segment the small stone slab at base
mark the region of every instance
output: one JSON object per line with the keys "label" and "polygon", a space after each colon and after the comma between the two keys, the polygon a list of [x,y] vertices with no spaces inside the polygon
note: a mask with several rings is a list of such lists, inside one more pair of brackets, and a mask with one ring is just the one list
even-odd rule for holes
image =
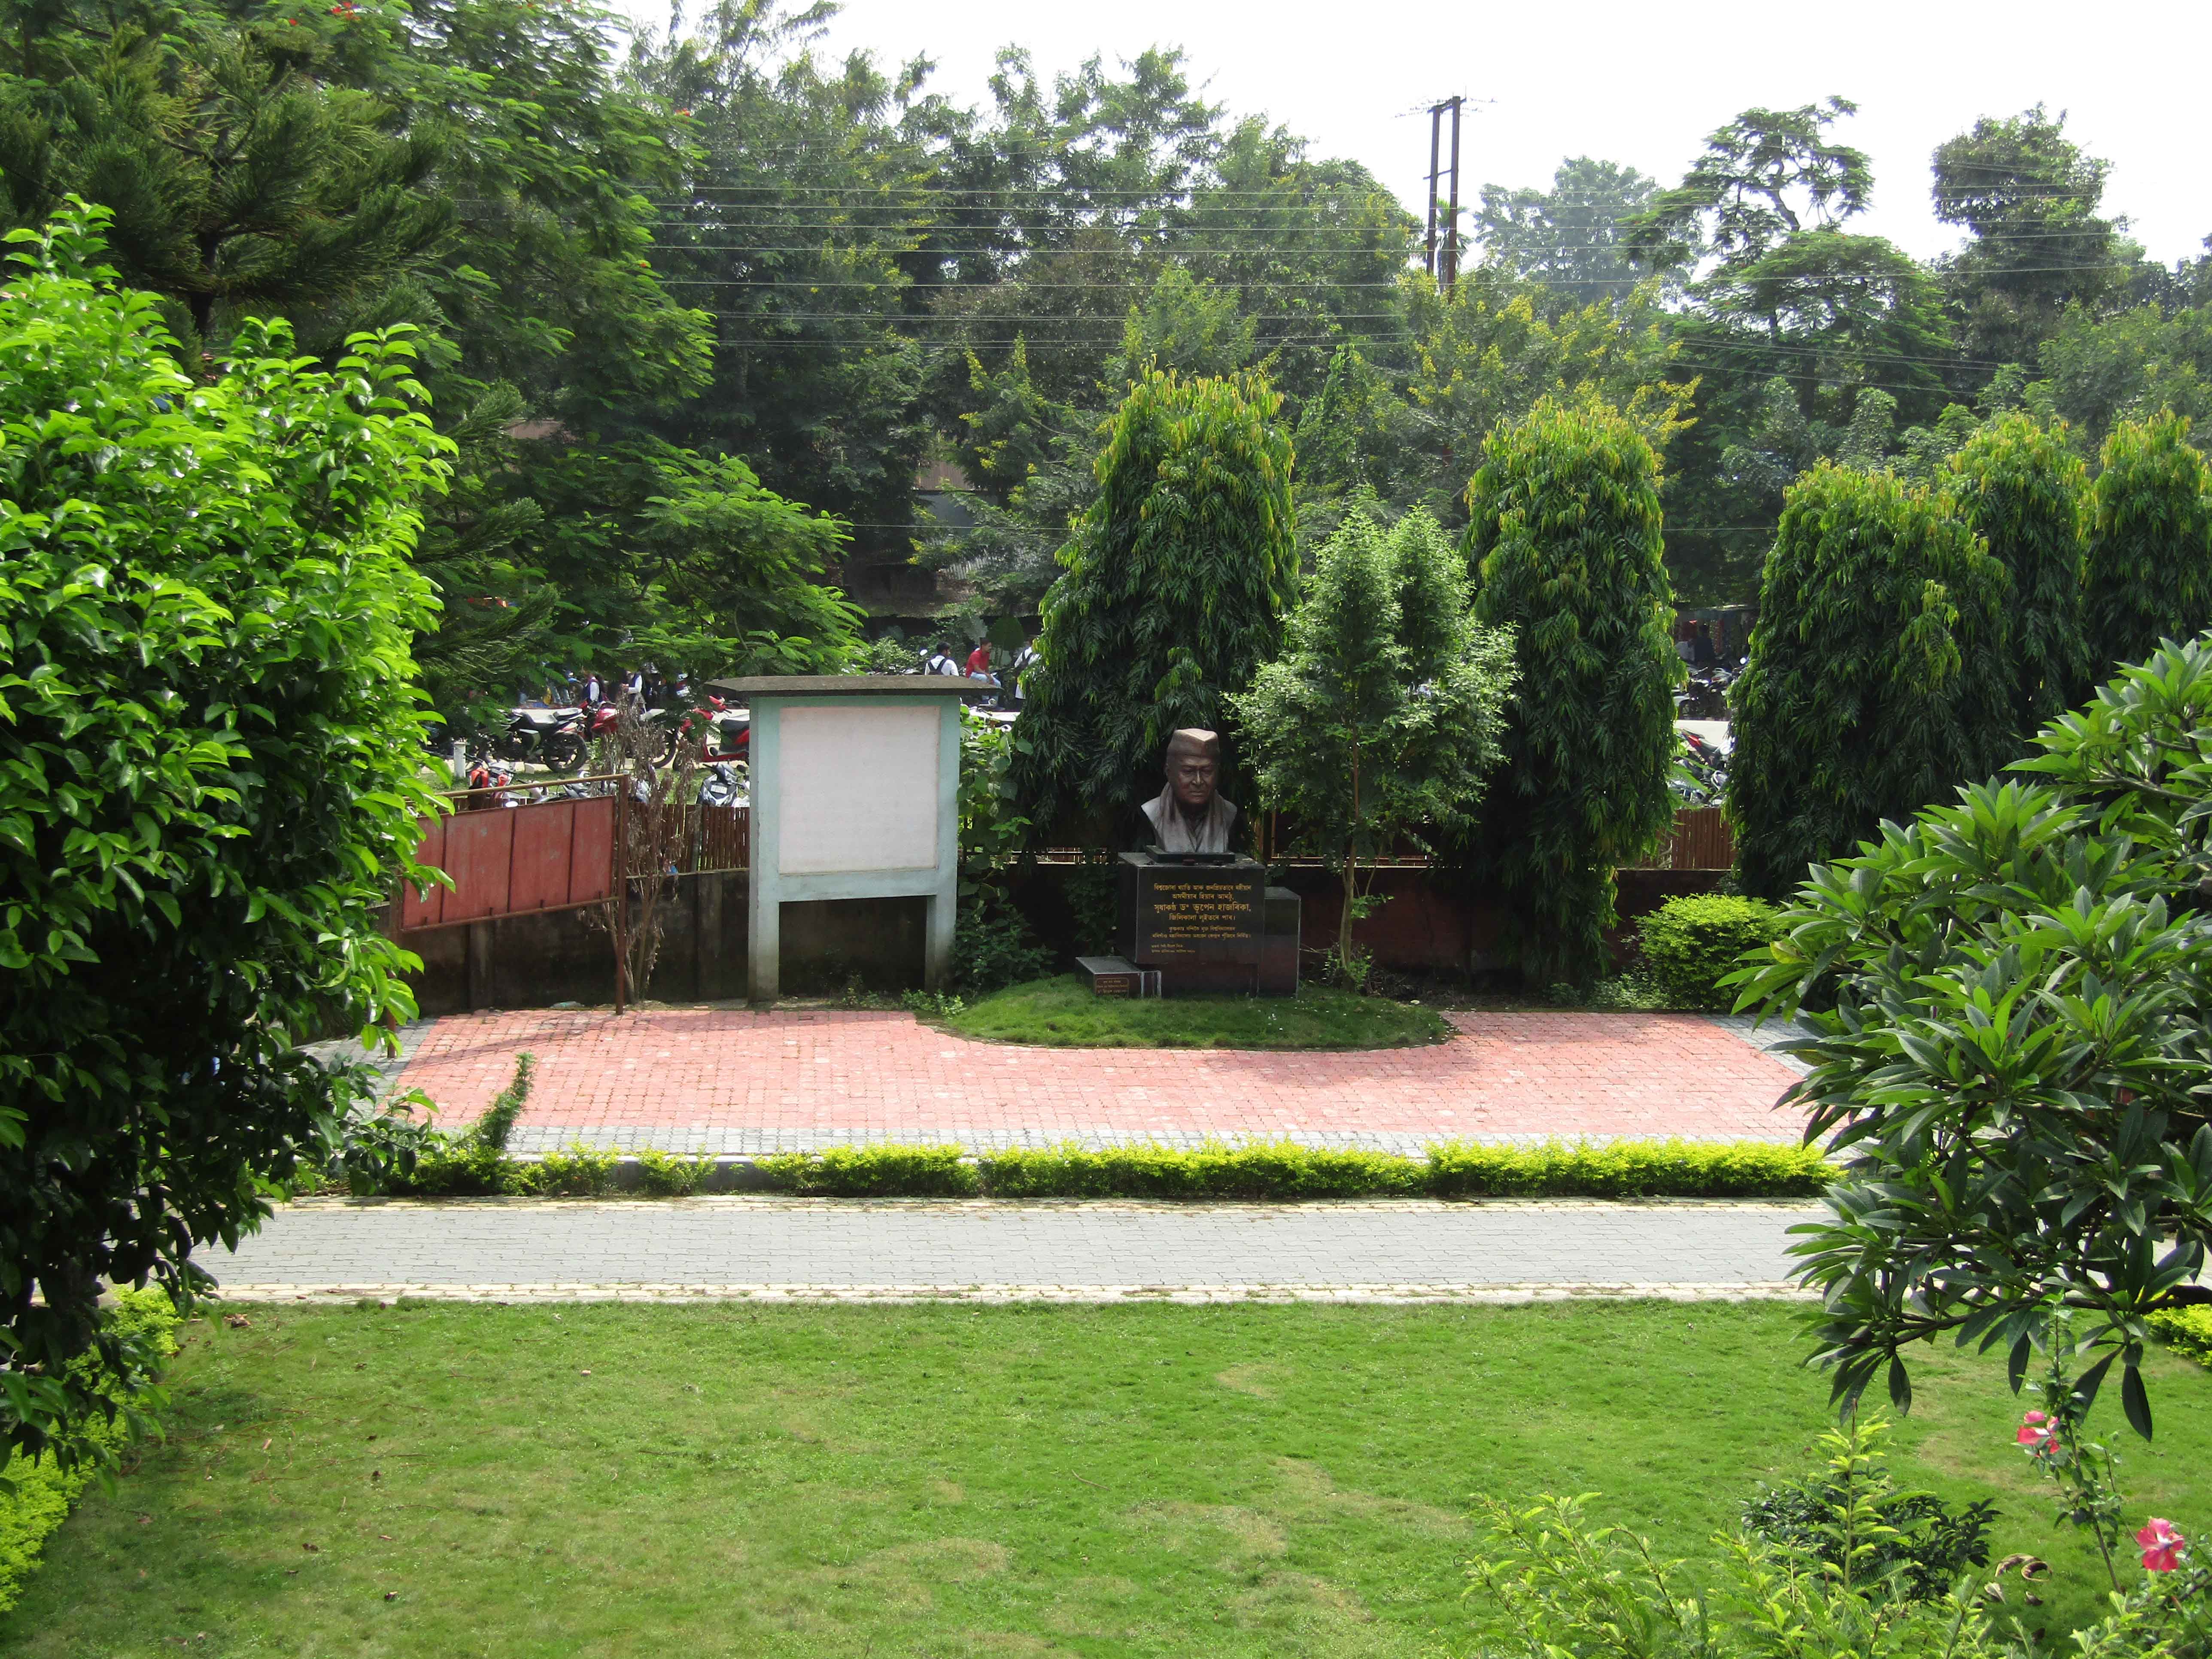
{"label": "small stone slab at base", "polygon": [[1093,993],[1098,996],[1127,998],[1158,997],[1161,994],[1161,975],[1158,972],[1141,969],[1119,956],[1090,956],[1076,957],[1078,969],[1087,980]]}

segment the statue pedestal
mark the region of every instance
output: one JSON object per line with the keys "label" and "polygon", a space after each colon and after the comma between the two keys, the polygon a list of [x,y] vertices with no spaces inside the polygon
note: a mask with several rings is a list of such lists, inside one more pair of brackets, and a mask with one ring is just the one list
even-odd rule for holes
{"label": "statue pedestal", "polygon": [[1184,862],[1170,855],[1125,852],[1120,860],[1117,942],[1120,957],[1139,971],[1158,972],[1163,994],[1294,994],[1297,987],[1297,899],[1285,890],[1267,888],[1265,866],[1249,858],[1208,863]]}

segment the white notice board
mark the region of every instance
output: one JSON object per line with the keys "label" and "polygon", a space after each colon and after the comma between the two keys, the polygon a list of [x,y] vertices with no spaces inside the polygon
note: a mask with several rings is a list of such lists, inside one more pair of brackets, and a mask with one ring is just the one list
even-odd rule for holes
{"label": "white notice board", "polygon": [[780,712],[779,869],[783,875],[812,875],[932,869],[939,861],[940,746],[945,721],[933,701],[913,706],[796,705]]}

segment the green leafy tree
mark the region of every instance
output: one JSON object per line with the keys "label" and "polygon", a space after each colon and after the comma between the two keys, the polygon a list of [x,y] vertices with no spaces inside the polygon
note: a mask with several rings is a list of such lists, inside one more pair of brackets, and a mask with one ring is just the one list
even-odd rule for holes
{"label": "green leafy tree", "polygon": [[1639,267],[1628,252],[1628,224],[1650,209],[1658,191],[1656,181],[1620,164],[1579,156],[1561,161],[1548,191],[1532,189],[1511,191],[1496,184],[1484,185],[1474,224],[1486,258],[1500,261],[1522,278],[1539,283],[1577,309],[1601,300],[1623,301],[1651,273]]}
{"label": "green leafy tree", "polygon": [[1324,855],[1344,882],[1336,963],[1346,983],[1364,983],[1365,961],[1354,945],[1355,922],[1374,912],[1372,861],[1404,843],[1429,853],[1443,837],[1465,831],[1498,757],[1504,702],[1514,676],[1510,633],[1479,625],[1471,612],[1465,564],[1426,513],[1414,509],[1385,538],[1367,512],[1356,507],[1318,553],[1299,606],[1288,621],[1284,653],[1261,668],[1249,691],[1231,696],[1266,806],[1289,814],[1302,843]]}
{"label": "green leafy tree", "polygon": [[70,210],[45,234],[15,231],[16,267],[0,295],[0,465],[10,510],[0,524],[0,593],[11,620],[0,671],[0,817],[6,900],[0,913],[0,1437],[15,1449],[70,1449],[93,1402],[65,1368],[90,1346],[103,1283],[158,1279],[182,1297],[206,1281],[190,1249],[251,1230],[268,1211],[264,1181],[289,1178],[367,1079],[325,1071],[298,1047],[336,1018],[364,1030],[414,1012],[399,969],[413,963],[382,933],[392,872],[416,874],[417,817],[437,805],[416,777],[422,750],[408,643],[434,604],[410,558],[422,495],[444,471],[403,341],[365,335],[327,372],[303,365],[282,325],[250,325],[205,380],[182,372],[153,296],[118,289],[96,266],[102,211]]}
{"label": "green leafy tree", "polygon": [[2212,468],[2190,442],[2187,418],[2168,413],[2117,427],[2103,446],[2100,470],[2094,485],[2083,612],[2093,673],[2108,672],[2114,665],[2143,659],[2165,639],[2188,639],[2212,623]]}
{"label": "green leafy tree", "polygon": [[2212,647],[2201,639],[2126,670],[2088,705],[2044,729],[2025,781],[1974,784],[1959,802],[1896,816],[1863,854],[1813,868],[1770,957],[1742,972],[1741,1004],[1802,1020],[1813,1034],[1790,1046],[1813,1069],[1791,1093],[1810,1113],[1806,1133],[1846,1160],[1824,1217],[1796,1247],[1802,1278],[1822,1297],[1819,1352],[1845,1407],[1881,1376],[1900,1405],[1909,1401],[1908,1351],[1936,1337],[2005,1352],[2018,1390],[2039,1346],[2090,1359],[2072,1389],[2087,1407],[2117,1363],[2127,1418],[2146,1437],[2153,1425],[2142,1365],[2149,1315],[2175,1304],[2203,1271],[2212,1233],[2212,1136],[2204,1106],[2212,930],[2199,894],[2212,862],[2206,784],[2212,773]]}
{"label": "green leafy tree", "polygon": [[2040,404],[2071,424],[2093,452],[2122,420],[2142,420],[2166,410],[2189,416],[2197,433],[2212,430],[2212,258],[2198,261],[2199,298],[2194,305],[2145,304],[2100,318],[2081,307],[2069,309],[2038,353],[2043,380],[2020,386],[2019,395],[2032,406]]}
{"label": "green leafy tree", "polygon": [[1889,472],[1868,474],[1823,462],[1791,486],[1764,579],[1747,668],[1731,691],[1735,738],[1727,802],[1736,829],[1739,872],[1747,892],[1768,898],[1792,891],[1809,864],[1843,855],[1887,819],[1900,820],[1960,785],[1989,776],[2013,750],[2014,678],[2006,651],[2005,615],[2013,591],[2005,570],[1940,497],[1911,489]]}
{"label": "green leafy tree", "polygon": [[2030,363],[2070,306],[2100,314],[2123,288],[2140,251],[2124,236],[2124,222],[2100,212],[2111,163],[2087,155],[2063,134],[2064,114],[2051,118],[2039,105],[2014,117],[1982,118],[1933,152],[1931,194],[1936,218],[1970,231],[1973,240],[1941,266],[1966,354],[1992,362]]}
{"label": "green leafy tree", "polygon": [[2067,708],[2088,672],[2081,614],[2087,471],[2064,443],[2063,435],[2015,410],[1979,428],[1950,459],[1942,478],[1957,511],[2010,576],[2008,649],[2014,666],[2013,711],[2015,732],[2023,738]]}
{"label": "green leafy tree", "polygon": [[1111,423],[1097,467],[1098,494],[1060,556],[1063,572],[1045,600],[1038,666],[1030,672],[1014,778],[1025,816],[1043,830],[1127,805],[1147,774],[1156,774],[1170,732],[1182,726],[1219,727],[1230,693],[1243,690],[1280,641],[1280,617],[1294,601],[1297,570],[1289,436],[1273,419],[1280,400],[1259,377],[1189,380],[1153,371],[1135,385]]}
{"label": "green leafy tree", "polygon": [[1648,269],[1666,270],[1708,254],[1724,272],[1744,270],[1808,229],[1827,228],[1865,210],[1873,188],[1871,166],[1864,152],[1832,140],[1827,129],[1857,109],[1850,100],[1834,97],[1791,110],[1749,109],[1708,137],[1705,151],[1692,166],[1679,185],[1661,192],[1630,225],[1629,247]]}
{"label": "green leafy tree", "polygon": [[1503,885],[1516,915],[1524,976],[1536,985],[1592,981],[1607,963],[1604,931],[1614,923],[1614,869],[1646,858],[1672,825],[1671,771],[1678,748],[1673,695],[1685,672],[1670,641],[1674,597],[1662,560],[1659,464],[1652,447],[1625,416],[1594,402],[1572,406],[1547,398],[1524,418],[1495,429],[1468,490],[1472,520],[1462,550],[1478,574],[1477,618],[1488,626],[1514,630],[1518,680],[1504,736],[1504,772],[1484,812],[1475,863]]}

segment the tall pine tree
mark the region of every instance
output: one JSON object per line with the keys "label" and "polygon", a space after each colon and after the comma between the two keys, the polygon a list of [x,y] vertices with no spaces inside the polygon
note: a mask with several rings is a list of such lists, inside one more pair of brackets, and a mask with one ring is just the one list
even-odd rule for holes
{"label": "tall pine tree", "polygon": [[1910,489],[1888,471],[1870,474],[1822,462],[1790,487],[1765,571],[1747,666],[1731,692],[1735,739],[1727,802],[1736,827],[1739,875],[1747,891],[1768,898],[1789,894],[1806,878],[1807,866],[1848,854],[1886,818],[1903,822],[1922,806],[1947,801],[1954,786],[1987,777],[2014,754],[2014,678],[2006,653],[2005,614],[2012,587],[2005,570],[1941,499]]}
{"label": "tall pine tree", "polygon": [[1113,420],[1096,469],[1100,490],[1059,556],[1063,570],[1044,601],[1039,666],[1031,672],[1013,778],[1026,814],[1042,831],[1062,826],[1103,836],[1114,812],[1158,787],[1166,738],[1179,726],[1221,727],[1231,693],[1243,690],[1279,643],[1281,616],[1294,602],[1297,576],[1289,434],[1273,418],[1280,400],[1260,376],[1189,379],[1149,371],[1130,392]]}
{"label": "tall pine tree", "polygon": [[1299,608],[1289,620],[1284,655],[1261,668],[1250,692],[1232,698],[1255,763],[1261,803],[1288,816],[1300,844],[1322,855],[1344,884],[1336,961],[1346,982],[1364,984],[1366,960],[1354,945],[1355,923],[1374,909],[1372,861],[1405,843],[1431,852],[1432,838],[1465,830],[1498,759],[1505,696],[1513,679],[1511,635],[1474,622],[1464,567],[1428,513],[1416,508],[1385,539],[1363,502],[1319,550]]}
{"label": "tall pine tree", "polygon": [[1504,737],[1505,771],[1486,806],[1474,862],[1504,886],[1514,911],[1523,975],[1534,985],[1589,982],[1607,963],[1604,932],[1615,920],[1613,870],[1648,856],[1673,822],[1668,779],[1677,750],[1673,693],[1684,672],[1671,641],[1673,591],[1662,562],[1658,463],[1652,447],[1627,420],[1604,405],[1545,399],[1525,419],[1493,430],[1468,495],[1473,517],[1463,549],[1478,570],[1477,617],[1489,625],[1516,629],[1518,683]]}
{"label": "tall pine tree", "polygon": [[2087,469],[2057,432],[2014,410],[1983,427],[1948,462],[1945,480],[1959,515],[1986,541],[1989,553],[2008,571],[2012,584],[2008,613],[2014,728],[2023,738],[2065,710],[2077,696],[2087,668],[2081,620]]}
{"label": "tall pine tree", "polygon": [[2092,496],[2092,522],[2083,606],[2092,680],[2105,678],[2119,664],[2144,660],[2165,637],[2185,641],[2212,623],[2212,468],[2189,442],[2190,422],[2169,410],[2142,422],[2123,422],[2106,438]]}

